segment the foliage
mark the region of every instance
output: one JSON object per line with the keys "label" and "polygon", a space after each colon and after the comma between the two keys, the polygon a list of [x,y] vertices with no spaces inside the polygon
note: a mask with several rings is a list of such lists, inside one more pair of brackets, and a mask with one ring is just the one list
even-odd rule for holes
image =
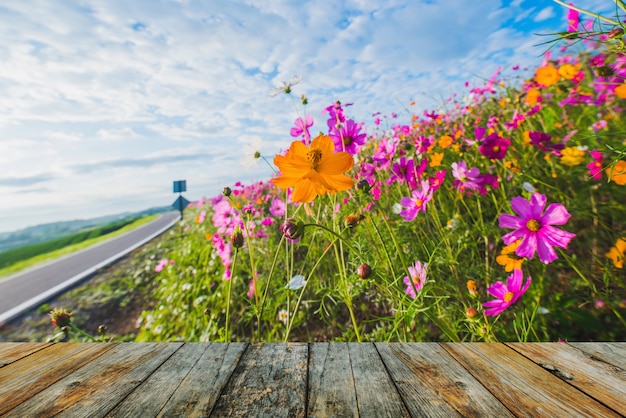
{"label": "foliage", "polygon": [[117,232],[125,231],[130,227],[136,227],[157,217],[153,215],[138,219],[137,217],[129,217],[125,219],[105,225],[55,239],[43,242],[10,249],[0,253],[0,277],[5,269],[10,273],[16,270],[8,268],[22,262],[32,260],[60,250],[72,248],[76,250],[83,247],[83,245],[93,244],[97,242],[99,238],[110,238]]}

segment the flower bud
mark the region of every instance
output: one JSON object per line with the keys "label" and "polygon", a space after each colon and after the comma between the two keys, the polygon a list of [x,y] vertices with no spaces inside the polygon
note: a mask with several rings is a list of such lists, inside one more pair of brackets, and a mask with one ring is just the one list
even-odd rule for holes
{"label": "flower bud", "polygon": [[54,308],[50,313],[51,321],[53,325],[62,328],[71,325],[71,316],[72,314],[68,311],[64,309],[60,308]]}
{"label": "flower bud", "polygon": [[470,307],[466,309],[466,317],[470,319],[471,319],[477,316],[478,312],[476,308],[472,307]]}
{"label": "flower bud", "polygon": [[232,234],[230,238],[232,243],[233,247],[237,248],[241,248],[243,246],[244,238],[243,234],[239,225],[236,225]]}
{"label": "flower bud", "polygon": [[346,215],[345,221],[347,226],[351,228],[355,227],[364,219],[364,215],[360,214],[352,214],[347,216]]}
{"label": "flower bud", "polygon": [[301,237],[303,233],[304,227],[301,223],[294,218],[287,218],[280,226],[280,230],[285,237],[292,240],[296,240]]}
{"label": "flower bud", "polygon": [[98,333],[101,335],[105,335],[108,329],[106,325],[104,324],[100,324],[98,328]]}
{"label": "flower bud", "polygon": [[614,71],[611,67],[607,66],[602,66],[597,68],[597,74],[600,76],[604,77],[608,77],[614,75]]}
{"label": "flower bud", "polygon": [[357,269],[357,276],[362,279],[366,279],[370,277],[372,272],[372,269],[368,264],[364,263],[360,265],[359,265]]}
{"label": "flower bud", "polygon": [[368,181],[364,179],[361,179],[356,185],[357,190],[362,191],[362,192],[367,194],[371,190],[372,186],[370,186]]}
{"label": "flower bud", "polygon": [[616,27],[609,32],[607,36],[612,39],[616,38],[621,37],[624,35],[624,29],[620,27]]}
{"label": "flower bud", "polygon": [[232,189],[229,187],[224,187],[222,193],[224,196],[229,197],[232,193]]}
{"label": "flower bud", "polygon": [[469,293],[472,297],[474,297],[478,295],[478,287],[477,283],[473,280],[468,280],[466,285]]}
{"label": "flower bud", "polygon": [[306,96],[307,95],[302,94],[301,97],[301,101],[302,105],[306,106],[308,104],[308,100]]}

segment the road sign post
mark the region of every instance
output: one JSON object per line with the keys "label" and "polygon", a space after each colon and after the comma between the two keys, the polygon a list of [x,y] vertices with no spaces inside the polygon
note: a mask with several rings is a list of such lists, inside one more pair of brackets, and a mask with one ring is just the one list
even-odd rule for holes
{"label": "road sign post", "polygon": [[172,206],[176,209],[180,211],[181,220],[183,217],[183,212],[184,210],[190,202],[182,196],[182,192],[186,192],[186,180],[182,180],[178,181],[173,181],[173,193],[179,193],[179,197],[175,201]]}

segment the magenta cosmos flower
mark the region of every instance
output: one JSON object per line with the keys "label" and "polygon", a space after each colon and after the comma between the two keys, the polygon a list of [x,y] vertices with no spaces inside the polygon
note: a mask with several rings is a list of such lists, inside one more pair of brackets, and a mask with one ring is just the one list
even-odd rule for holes
{"label": "magenta cosmos flower", "polygon": [[483,140],[479,146],[479,152],[484,156],[490,159],[503,159],[510,145],[510,139],[501,137],[495,133],[493,133]]}
{"label": "magenta cosmos flower", "polygon": [[431,200],[433,195],[431,189],[429,182],[424,179],[421,183],[421,190],[419,189],[413,190],[411,197],[402,197],[399,203],[403,206],[403,210],[399,213],[406,221],[410,221],[414,219],[420,211],[425,212],[427,203]]}
{"label": "magenta cosmos flower", "polygon": [[531,282],[531,277],[527,277],[526,283],[522,286],[523,278],[522,270],[515,269],[507,279],[507,283],[505,284],[499,281],[490,286],[487,291],[497,299],[483,303],[484,307],[490,308],[484,311],[486,316],[495,316],[500,314],[519,299],[527,290]]}
{"label": "magenta cosmos flower", "polygon": [[359,153],[360,147],[364,145],[366,140],[366,134],[360,130],[362,129],[362,123],[356,123],[353,119],[348,119],[344,124],[337,127],[332,127],[329,131],[329,135],[333,140],[335,147],[335,152],[345,151],[353,155]]}
{"label": "magenta cosmos flower", "polygon": [[410,276],[404,276],[404,283],[407,287],[405,293],[414,299],[416,296],[416,291],[420,291],[422,289],[426,279],[428,263],[423,264],[419,261],[415,261],[414,266],[409,266],[408,269]]}
{"label": "magenta cosmos flower", "polygon": [[526,257],[532,259],[536,250],[542,263],[548,264],[558,258],[553,246],[565,248],[576,234],[561,230],[551,225],[564,225],[571,216],[562,204],[550,204],[543,214],[547,199],[545,195],[534,193],[528,201],[521,197],[514,197],[511,201],[512,210],[519,216],[508,214],[501,214],[499,218],[499,227],[516,229],[502,237],[505,244],[509,245],[521,239],[521,243],[516,250],[516,254],[520,257]]}

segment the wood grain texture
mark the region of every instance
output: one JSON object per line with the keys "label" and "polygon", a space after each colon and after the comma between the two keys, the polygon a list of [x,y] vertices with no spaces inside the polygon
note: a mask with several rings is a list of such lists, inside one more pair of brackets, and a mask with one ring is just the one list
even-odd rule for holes
{"label": "wood grain texture", "polygon": [[306,412],[307,382],[307,369],[308,347],[307,343],[288,343],[284,344],[269,343],[265,344],[252,344],[248,346],[232,376],[211,413],[211,416],[222,417],[251,417],[255,416],[296,417],[304,417]]}
{"label": "wood grain texture", "polygon": [[0,416],[28,401],[47,388],[98,357],[112,348],[112,346],[95,343],[58,343],[47,346],[0,369]]}
{"label": "wood grain texture", "polygon": [[509,343],[508,345],[527,358],[566,382],[591,396],[622,415],[626,415],[626,371],[614,365],[600,361],[588,356],[584,352],[573,346],[567,344],[557,345],[549,343]]}
{"label": "wood grain texture", "polygon": [[358,416],[357,402],[349,349],[347,343],[316,343],[309,346],[308,382],[308,408],[307,413],[309,417],[343,417]]}
{"label": "wood grain texture", "polygon": [[116,406],[107,416],[124,417],[155,417],[170,398],[180,384],[207,349],[206,345],[201,344],[187,343],[179,349],[170,357],[153,373]]}
{"label": "wood grain texture", "polygon": [[6,363],[0,370],[0,417],[37,417],[60,416],[83,417],[249,417],[258,416],[281,417],[363,416],[390,417],[426,416],[452,417],[456,416],[601,417],[626,416],[625,343],[270,343],[266,344],[218,343],[0,343],[0,354]]}
{"label": "wood grain texture", "polygon": [[180,347],[182,343],[144,343],[140,344],[130,343],[102,343],[94,345],[104,347],[110,345],[111,349],[84,366],[71,373],[31,398],[10,412],[13,416],[24,417],[66,416],[79,417],[100,417],[105,415],[111,410],[135,388],[139,385]]}
{"label": "wood grain texture", "polygon": [[169,417],[203,417],[209,415],[230,378],[247,346],[247,343],[231,343],[227,344],[211,343],[205,344],[206,348],[203,354],[192,369],[178,386],[173,394],[158,416]]}
{"label": "wood grain texture", "polygon": [[626,342],[613,343],[603,342],[586,342],[584,343],[570,343],[568,344],[575,347],[586,353],[590,358],[620,367],[621,369],[626,370]]}
{"label": "wood grain texture", "polygon": [[452,417],[457,416],[490,416],[507,417],[512,416],[505,406],[500,402],[457,362],[437,343],[423,343],[419,344],[403,343],[375,343],[377,348],[388,371],[412,416]]}
{"label": "wood grain texture", "polygon": [[512,412],[516,415],[532,417],[544,416],[549,417],[575,416],[598,417],[609,417],[618,416],[617,414],[588,396],[583,394],[572,386],[503,344],[481,343],[443,343],[443,347]]}
{"label": "wood grain texture", "polygon": [[410,416],[408,411],[386,369],[374,344],[348,343],[357,399],[358,411],[360,416],[392,417],[397,418]]}
{"label": "wood grain texture", "polygon": [[53,343],[44,343],[34,342],[28,343],[9,342],[0,344],[0,368],[40,350],[41,350]]}

